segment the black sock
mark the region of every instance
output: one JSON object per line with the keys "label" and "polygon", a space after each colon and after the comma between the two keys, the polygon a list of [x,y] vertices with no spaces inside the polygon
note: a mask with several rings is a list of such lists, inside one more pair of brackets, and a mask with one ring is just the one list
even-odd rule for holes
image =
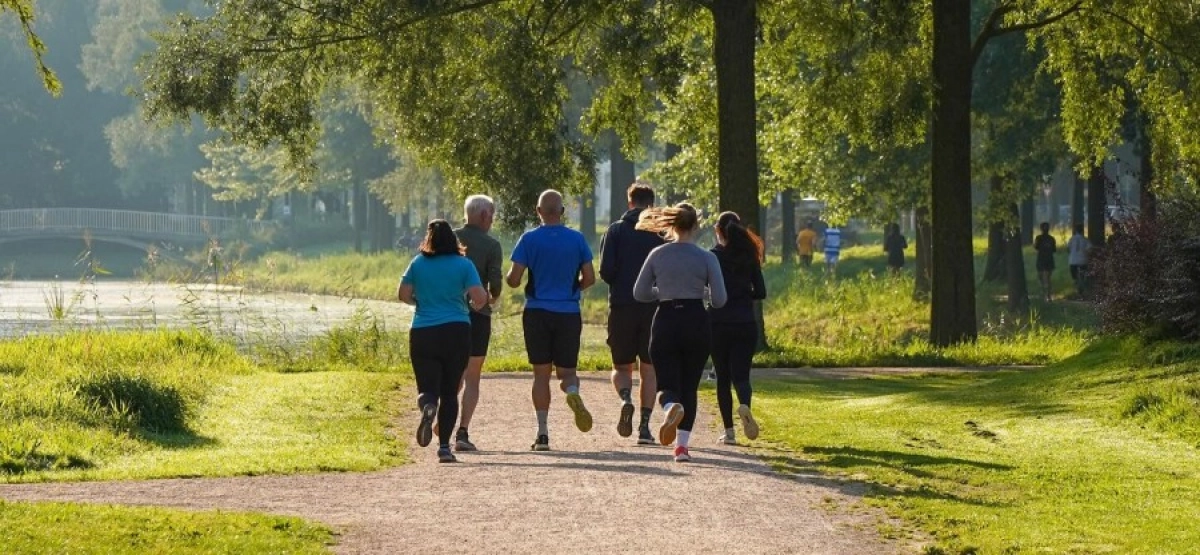
{"label": "black sock", "polygon": [[457,435],[462,436],[466,436],[468,435],[468,431],[466,427],[464,427],[460,426],[457,431]]}
{"label": "black sock", "polygon": [[631,403],[631,388],[621,388],[619,391],[619,395],[623,402]]}
{"label": "black sock", "polygon": [[653,408],[649,407],[642,407],[641,410],[640,424],[640,428],[648,428],[652,413]]}

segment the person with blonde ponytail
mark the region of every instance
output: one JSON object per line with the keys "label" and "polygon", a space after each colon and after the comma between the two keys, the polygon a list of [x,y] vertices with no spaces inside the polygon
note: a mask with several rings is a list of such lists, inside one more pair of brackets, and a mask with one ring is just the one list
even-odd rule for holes
{"label": "person with blonde ponytail", "polygon": [[659,429],[659,442],[664,446],[675,442],[674,459],[678,462],[691,461],[688,445],[697,410],[697,393],[705,364],[710,354],[711,330],[703,299],[709,297],[713,307],[723,307],[726,302],[726,291],[719,263],[715,255],[696,245],[693,240],[699,227],[699,217],[695,208],[686,202],[672,207],[645,209],[639,218],[636,229],[664,233],[669,242],[650,251],[634,285],[633,295],[639,302],[657,302],[650,339],[650,357],[655,366],[660,405],[664,414],[663,422]]}
{"label": "person with blonde ponytail", "polygon": [[739,403],[737,411],[746,438],[753,440],[758,437],[759,427],[751,412],[751,392],[750,374],[752,358],[758,342],[758,329],[755,319],[753,303],[766,297],[766,289],[762,272],[763,244],[760,238],[743,224],[737,213],[727,211],[720,214],[714,227],[718,245],[711,250],[719,262],[728,295],[728,301],[724,307],[709,309],[712,328],[712,357],[717,380],[717,397],[724,430],[718,441],[724,444],[737,444],[733,423],[733,396],[731,389],[735,390]]}

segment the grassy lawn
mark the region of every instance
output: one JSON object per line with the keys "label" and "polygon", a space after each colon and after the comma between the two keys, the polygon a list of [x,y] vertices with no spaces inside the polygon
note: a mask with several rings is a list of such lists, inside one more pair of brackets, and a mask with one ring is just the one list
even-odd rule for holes
{"label": "grassy lawn", "polygon": [[[27,481],[241,475],[336,470],[371,470],[403,463],[406,453],[388,432],[391,419],[408,408],[398,406],[397,387],[407,387],[409,380],[406,372],[318,371],[287,373],[271,371],[275,366],[241,355],[230,344],[198,332],[161,332],[126,333],[82,332],[61,336],[44,336],[0,343],[0,481]],[[308,370],[318,370],[322,363],[337,369],[339,361],[311,360]]]}
{"label": "grassy lawn", "polygon": [[1200,551],[1200,435],[1200,346],[1147,346],[1131,340],[1102,340],[1078,355],[1044,369],[935,376],[882,376],[863,379],[761,380],[756,383],[755,410],[765,431],[758,445],[781,471],[802,473],[819,472],[869,483],[869,503],[884,507],[931,541],[928,553],[1176,553]]}
{"label": "grassy lawn", "polygon": [[159,553],[326,553],[334,538],[330,530],[293,518],[226,512],[190,512],[158,509],[113,507],[52,503],[11,503],[0,501],[0,542],[6,553],[63,553],[86,554]]}

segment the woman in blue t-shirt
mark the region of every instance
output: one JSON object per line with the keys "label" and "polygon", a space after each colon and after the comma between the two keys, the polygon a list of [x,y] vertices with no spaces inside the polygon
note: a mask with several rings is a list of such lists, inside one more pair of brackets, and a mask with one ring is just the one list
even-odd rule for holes
{"label": "woman in blue t-shirt", "polygon": [[403,274],[398,290],[398,300],[416,307],[409,338],[410,359],[416,378],[421,416],[416,435],[418,444],[424,448],[431,442],[433,421],[437,417],[439,442],[438,455],[439,462],[456,462],[450,447],[450,440],[458,414],[458,388],[470,354],[470,325],[468,301],[474,309],[485,306],[488,301],[488,293],[483,289],[476,268],[463,254],[463,249],[448,222],[437,218],[428,224],[426,236],[419,249],[420,255],[415,257]]}

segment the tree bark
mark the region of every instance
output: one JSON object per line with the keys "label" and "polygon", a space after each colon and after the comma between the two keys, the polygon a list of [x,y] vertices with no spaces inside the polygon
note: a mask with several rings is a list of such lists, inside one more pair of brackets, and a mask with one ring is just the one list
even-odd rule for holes
{"label": "tree bark", "polygon": [[595,245],[597,237],[596,212],[595,201],[595,191],[594,188],[591,192],[580,197],[580,220],[579,224],[582,232],[585,238],[590,245]]}
{"label": "tree bark", "polygon": [[930,342],[936,347],[974,341],[977,337],[971,215],[971,138],[970,115],[972,72],[972,50],[970,33],[971,3],[960,0],[933,0],[933,84],[934,96],[932,138],[932,253],[933,265]]}
{"label": "tree bark", "polygon": [[1088,181],[1087,202],[1088,215],[1087,236],[1093,248],[1102,248],[1105,244],[1105,235],[1107,204],[1106,184],[1107,180],[1102,166],[1095,166]]}
{"label": "tree bark", "polygon": [[1073,186],[1072,203],[1072,227],[1081,226],[1085,224],[1085,212],[1086,204],[1084,192],[1086,187],[1084,181],[1081,177],[1076,176]]}
{"label": "tree bark", "polygon": [[[983,281],[998,281],[1004,277],[1006,272],[1005,259],[1008,241],[1005,222],[1000,218],[993,216],[993,220],[989,225],[987,256],[983,277]],[[993,210],[988,212],[994,214],[999,208],[1000,196],[1002,192],[1002,179],[997,175],[993,175],[990,179],[990,191],[989,204]]]}
{"label": "tree bark", "polygon": [[780,242],[782,263],[788,265],[794,262],[796,255],[796,244],[795,246],[796,232],[794,191],[790,189],[782,191],[780,204],[781,210],[781,227]]}
{"label": "tree bark", "polygon": [[917,300],[929,300],[931,288],[932,248],[932,232],[929,220],[929,209],[922,206],[914,209],[916,256],[914,267],[914,285],[913,298]]}
{"label": "tree bark", "polygon": [[1027,197],[1022,200],[1019,217],[1020,223],[1020,233],[1019,238],[1023,246],[1032,246],[1035,233],[1035,218],[1036,204],[1033,197]]}
{"label": "tree bark", "polygon": [[[1013,225],[1007,234],[1005,258],[1006,276],[1008,299],[1008,307],[1012,312],[1023,313],[1029,308],[1029,302],[1023,251],[1022,229]],[[1014,221],[1020,216],[1017,203],[1011,203],[1010,208],[1011,217]]]}
{"label": "tree bark", "polygon": [[720,209],[736,211],[744,221],[758,227],[760,221],[756,121],[755,58],[757,20],[755,0],[712,0],[711,6],[714,22],[714,62],[716,77],[718,120],[718,184]]}
{"label": "tree bark", "polygon": [[356,253],[363,253],[363,234],[365,227],[367,217],[366,212],[366,196],[364,193],[364,187],[361,181],[356,181],[353,186],[353,191],[351,211],[354,233],[354,248]]}
{"label": "tree bark", "polygon": [[611,142],[610,151],[611,170],[610,175],[610,208],[609,221],[614,222],[620,219],[628,208],[627,190],[636,178],[633,162],[627,159],[622,151],[622,144],[619,138],[614,134]]}

